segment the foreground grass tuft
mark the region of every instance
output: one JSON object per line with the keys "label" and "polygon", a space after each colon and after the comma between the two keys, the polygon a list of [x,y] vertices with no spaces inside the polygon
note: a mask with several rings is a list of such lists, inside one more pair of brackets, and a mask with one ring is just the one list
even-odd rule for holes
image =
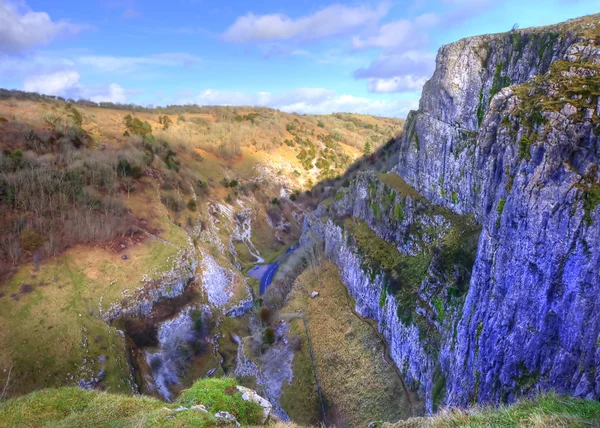
{"label": "foreground grass tuft", "polygon": [[[184,391],[178,401],[170,405],[154,398],[142,396],[128,396],[80,389],[73,387],[41,390],[0,404],[0,426],[24,426],[33,427],[50,426],[71,427],[92,426],[96,427],[147,426],[218,426],[219,422],[213,415],[219,411],[226,411],[234,415],[242,425],[250,425],[259,423],[262,417],[262,409],[257,404],[244,401],[236,387],[236,380],[228,378],[206,379],[197,382],[188,390]],[[181,406],[188,408],[200,404],[204,405],[208,412],[194,410],[174,411]]]}
{"label": "foreground grass tuft", "polygon": [[489,407],[476,407],[465,410],[454,409],[442,411],[438,415],[428,418],[415,418],[393,424],[381,424],[377,426],[402,428],[413,427],[538,427],[595,427],[600,426],[600,403],[596,401],[573,398],[550,393],[550,394],[541,395],[534,399],[524,399],[511,406],[497,408]]}

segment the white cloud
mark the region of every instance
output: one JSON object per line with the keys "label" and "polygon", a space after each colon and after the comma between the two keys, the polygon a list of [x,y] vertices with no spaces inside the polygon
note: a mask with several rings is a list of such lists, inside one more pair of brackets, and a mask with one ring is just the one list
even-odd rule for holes
{"label": "white cloud", "polygon": [[24,83],[24,90],[28,92],[36,92],[42,94],[64,96],[71,96],[70,94],[74,92],[79,91],[81,87],[80,82],[80,75],[75,71],[59,71],[57,72],[27,77]]}
{"label": "white cloud", "polygon": [[433,72],[435,64],[435,54],[430,52],[414,51],[409,51],[402,54],[381,55],[377,59],[373,60],[369,66],[357,69],[354,73],[354,78],[390,78],[404,75],[421,76],[428,76]]}
{"label": "white cloud", "polygon": [[336,4],[327,7],[313,14],[300,17],[294,19],[282,14],[255,15],[251,13],[237,18],[233,25],[228,28],[223,35],[224,39],[231,42],[248,42],[285,40],[296,38],[307,40],[324,38],[341,34],[378,22],[389,10],[389,4],[385,1],[374,8],[367,6],[360,6],[352,7]]}
{"label": "white cloud", "polygon": [[[433,71],[435,63],[435,53],[425,51],[430,43],[429,35],[432,30],[444,26],[455,26],[474,16],[495,3],[490,0],[442,0],[438,8],[439,12],[422,14],[413,19],[403,19],[387,23],[379,27],[375,33],[353,37],[352,44],[355,49],[379,49],[383,52],[366,67],[361,67],[354,72],[354,77],[358,79],[368,79],[368,91],[375,93],[410,92],[420,90]],[[422,2],[419,6],[426,4]]]}
{"label": "white cloud", "polygon": [[335,112],[352,112],[388,116],[404,116],[417,104],[416,100],[377,100],[345,94],[339,94],[335,91],[322,88],[302,88],[278,94],[272,94],[267,92],[251,93],[220,91],[209,89],[203,91],[195,96],[189,91],[181,92],[176,102],[181,103],[205,105],[238,105],[265,106],[279,109],[284,111],[308,114],[327,114]]}
{"label": "white cloud", "polygon": [[352,40],[353,47],[357,49],[378,48],[389,50],[400,48],[406,50],[425,45],[429,39],[425,29],[435,26],[439,21],[439,17],[434,14],[426,14],[420,16],[413,20],[404,19],[392,22],[381,26],[376,34],[365,38],[356,36]]}
{"label": "white cloud", "polygon": [[35,46],[47,44],[56,37],[62,35],[74,35],[79,33],[83,27],[81,26],[72,24],[64,20],[53,21],[47,13],[43,12],[35,12],[28,8],[23,2],[19,3],[19,7],[3,0],[0,0],[0,52],[13,54],[25,51]]}
{"label": "white cloud", "polygon": [[430,52],[414,51],[409,51],[402,54],[388,54],[380,55],[377,59],[373,60],[369,66],[357,69],[354,73],[354,77],[358,79],[368,79],[368,91],[376,93],[409,92],[414,91],[419,91],[425,82],[431,75],[435,67],[435,54]]}
{"label": "white cloud", "polygon": [[93,67],[103,72],[129,72],[134,71],[143,66],[185,67],[190,67],[200,62],[201,58],[191,54],[179,52],[173,52],[140,57],[127,57],[105,56],[93,55],[78,57],[76,61],[81,64]]}
{"label": "white cloud", "polygon": [[105,102],[124,103],[127,101],[126,96],[126,92],[120,85],[113,83],[109,85],[94,87],[88,87],[81,84],[79,73],[73,70],[64,70],[51,73],[36,75],[27,77],[24,82],[24,90],[28,92],[35,92],[47,95],[53,95],[76,99],[81,98],[97,102]]}
{"label": "white cloud", "polygon": [[95,88],[85,88],[83,92],[85,95],[82,97],[92,101],[100,103],[101,102],[124,103],[127,101],[126,92],[121,86],[113,82],[112,84]]}
{"label": "white cloud", "polygon": [[417,76],[407,75],[405,76],[400,76],[387,79],[369,79],[368,84],[368,91],[374,93],[389,93],[413,91],[420,91],[428,78],[423,76]]}

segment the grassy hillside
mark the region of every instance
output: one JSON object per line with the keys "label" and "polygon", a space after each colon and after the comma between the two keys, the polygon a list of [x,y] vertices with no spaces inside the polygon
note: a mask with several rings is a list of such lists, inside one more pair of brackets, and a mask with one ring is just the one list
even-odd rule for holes
{"label": "grassy hillside", "polygon": [[[374,151],[401,131],[401,120],[357,115],[300,116],[262,108],[202,107],[194,106],[145,109],[134,106],[98,105],[10,91],[0,91],[0,298],[0,385],[11,371],[10,396],[17,396],[37,389],[93,381],[96,387],[115,392],[131,392],[133,383],[126,347],[127,339],[101,317],[111,307],[127,307],[165,274],[181,264],[183,256],[207,254],[222,266],[235,272],[234,302],[245,297],[246,281],[241,272],[254,264],[257,251],[266,261],[274,259],[299,238],[303,211],[311,208],[324,188],[316,185],[322,178],[340,176],[352,162],[361,157],[367,140]],[[238,214],[248,211],[252,226],[245,236]],[[190,285],[198,304],[206,301],[200,283]],[[258,282],[247,282],[256,289]]]}
{"label": "grassy hillside", "polygon": [[[25,93],[7,92],[0,101],[0,206],[6,214],[0,221],[0,258],[3,262],[0,277],[10,272],[12,266],[53,256],[76,244],[106,243],[119,236],[132,235],[147,227],[126,202],[137,190],[147,187],[146,177],[160,185],[160,200],[176,224],[193,223],[194,197],[242,205],[246,196],[258,201],[274,222],[290,216],[284,205],[268,204],[275,198],[280,198],[282,187],[286,195],[298,200],[300,192],[311,190],[321,179],[339,177],[362,153],[367,142],[373,151],[401,132],[402,120],[356,115],[300,116],[262,108],[188,107],[135,111],[93,107]],[[262,243],[272,245],[268,238]]]}

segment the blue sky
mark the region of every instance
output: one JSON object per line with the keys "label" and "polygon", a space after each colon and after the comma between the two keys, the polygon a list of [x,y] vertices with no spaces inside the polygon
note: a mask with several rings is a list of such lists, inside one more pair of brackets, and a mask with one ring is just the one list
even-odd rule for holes
{"label": "blue sky", "polygon": [[0,0],[0,87],[25,90],[98,101],[160,105],[183,103],[241,105],[263,105],[301,113],[357,112],[402,117],[417,104],[423,83],[432,73],[437,49],[443,44],[471,35],[507,31],[517,22],[521,27],[549,24],[600,11],[597,0],[427,0],[341,2],[307,1],[285,2],[271,0],[239,1],[173,0],[169,2],[130,0],[73,1],[69,0],[20,1]]}

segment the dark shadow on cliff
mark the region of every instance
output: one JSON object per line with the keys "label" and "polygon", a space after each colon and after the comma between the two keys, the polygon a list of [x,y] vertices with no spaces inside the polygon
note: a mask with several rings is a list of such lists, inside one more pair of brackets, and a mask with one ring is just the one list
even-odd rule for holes
{"label": "dark shadow on cliff", "polygon": [[370,171],[378,173],[388,172],[398,164],[398,158],[400,150],[400,143],[403,133],[399,133],[396,137],[392,138],[370,155],[364,155],[351,164],[343,175],[333,178],[329,178],[319,181],[312,189],[312,194],[320,202],[336,192],[340,187],[347,187],[359,172]]}

